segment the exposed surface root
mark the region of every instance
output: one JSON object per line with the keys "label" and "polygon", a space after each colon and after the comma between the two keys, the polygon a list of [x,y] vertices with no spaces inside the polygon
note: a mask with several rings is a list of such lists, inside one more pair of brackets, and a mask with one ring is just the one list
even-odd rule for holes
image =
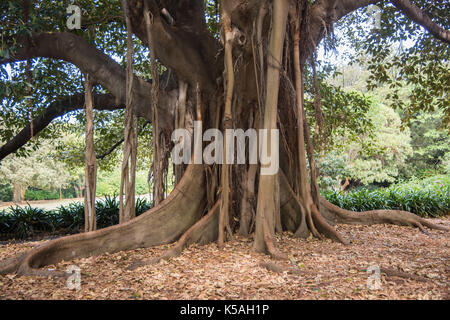
{"label": "exposed surface root", "polygon": [[310,210],[305,210],[305,205],[300,200],[289,185],[288,179],[282,171],[280,177],[280,199],[282,219],[284,227],[288,230],[294,232],[294,236],[302,238],[307,238],[311,232],[316,238],[323,239],[323,235],[329,238],[344,244],[350,243],[342,237],[330,224],[327,219],[325,219],[314,204],[310,203]]}
{"label": "exposed surface root", "polygon": [[421,282],[425,282],[430,280],[429,279],[413,274],[408,273],[401,271],[383,267],[381,267],[380,270],[381,273],[386,274],[386,276],[391,277],[399,277],[414,280]]}
{"label": "exposed surface root", "polygon": [[316,237],[323,239],[322,235],[344,244],[350,243],[345,239],[332,226],[338,223],[359,225],[388,224],[416,227],[423,233],[428,235],[426,228],[449,231],[448,227],[434,224],[412,213],[399,210],[375,210],[363,212],[353,212],[336,206],[324,198],[320,196],[320,210],[312,203],[310,213],[304,209],[304,205],[294,192],[290,186],[287,178],[283,172],[280,173],[280,201],[283,226],[290,231],[295,232],[295,236],[303,237],[308,236],[310,231]]}
{"label": "exposed surface root", "polygon": [[184,233],[174,246],[174,247],[167,251],[163,255],[144,261],[138,261],[132,264],[128,269],[133,270],[145,265],[156,264],[163,260],[167,260],[179,256],[186,247],[193,243],[198,243],[202,245],[216,240],[218,235],[218,223],[221,201],[219,200],[207,214]]}
{"label": "exposed surface root", "polygon": [[264,240],[269,254],[273,259],[280,260],[286,260],[289,258],[277,248],[274,242],[273,237],[271,233],[266,219],[264,217],[264,226],[263,224],[264,231],[263,229],[264,235]]}
{"label": "exposed surface root", "polygon": [[200,218],[205,207],[204,173],[202,165],[191,165],[177,186],[163,202],[140,216],[128,222],[92,232],[73,235],[53,240],[18,257],[14,257],[0,262],[0,275],[15,272],[22,275],[62,276],[62,274],[46,270],[38,270],[38,268],[64,260],[92,256],[107,252],[111,253],[126,250],[170,243],[175,241]]}
{"label": "exposed surface root", "polygon": [[314,222],[317,226],[321,233],[325,235],[329,238],[331,239],[347,245],[350,243],[340,235],[333,227],[329,225],[321,215],[319,211],[316,206],[313,204],[311,206],[311,212]]}
{"label": "exposed surface root", "polygon": [[434,224],[410,212],[398,210],[374,210],[362,212],[354,212],[346,210],[334,205],[324,198],[320,197],[321,206],[323,206],[329,211],[334,214],[334,222],[336,223],[369,225],[386,223],[404,226],[411,226],[419,228],[422,232],[427,233],[423,226],[425,226],[431,229],[450,231],[448,227]]}
{"label": "exposed surface root", "polygon": [[262,262],[258,265],[261,267],[273,272],[277,273],[281,273],[285,272],[288,274],[299,274],[303,273],[299,270],[291,268],[281,266],[271,262]]}

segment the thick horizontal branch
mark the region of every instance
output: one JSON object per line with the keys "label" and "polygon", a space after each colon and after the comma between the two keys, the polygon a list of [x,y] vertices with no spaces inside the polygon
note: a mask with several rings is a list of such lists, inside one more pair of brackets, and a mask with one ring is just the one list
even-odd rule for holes
{"label": "thick horizontal branch", "polygon": [[[125,69],[107,55],[102,52],[81,37],[71,33],[65,32],[59,33],[45,33],[35,34],[31,37],[19,37],[15,39],[20,47],[13,53],[9,59],[0,59],[0,64],[10,63],[40,57],[58,59],[71,63],[78,67],[85,74],[89,74],[93,82],[99,83],[104,88],[114,95],[117,104],[125,104]],[[133,92],[133,98],[136,114],[148,120],[152,120],[151,95],[151,84],[136,76],[135,76]],[[159,117],[164,123],[169,122],[172,116],[171,111],[163,108],[159,108]],[[160,99],[168,99],[162,92]]]}
{"label": "thick horizontal branch", "polygon": [[450,44],[450,31],[444,29],[440,26],[431,20],[431,18],[418,7],[408,0],[392,0],[391,2],[410,19],[424,27],[428,31],[434,36],[438,39],[443,41]]}
{"label": "thick horizontal branch", "polygon": [[[79,93],[58,100],[54,102],[46,109],[44,113],[33,120],[33,134],[35,135],[44,129],[55,119],[69,112],[81,109],[84,107],[84,93]],[[29,123],[15,136],[0,148],[0,161],[8,155],[17,151],[21,147],[25,145],[31,138],[31,127]],[[124,107],[124,104],[117,104],[115,98],[110,94],[93,94],[94,109],[99,110],[116,110]]]}
{"label": "thick horizontal branch", "polygon": [[[216,79],[222,75],[223,67],[219,49],[219,43],[208,30],[205,20],[204,2],[199,0],[167,1],[160,1],[158,5],[155,0],[146,0],[150,9],[153,18],[150,30],[154,43],[150,46],[154,49],[156,57],[161,63],[175,72],[179,78],[189,83],[194,88],[198,82],[204,91],[215,91]],[[148,45],[148,39],[145,25],[143,7],[139,0],[128,0],[131,11],[131,20],[133,33],[144,43]],[[174,20],[173,25],[169,24],[161,15],[162,9],[166,9]]]}

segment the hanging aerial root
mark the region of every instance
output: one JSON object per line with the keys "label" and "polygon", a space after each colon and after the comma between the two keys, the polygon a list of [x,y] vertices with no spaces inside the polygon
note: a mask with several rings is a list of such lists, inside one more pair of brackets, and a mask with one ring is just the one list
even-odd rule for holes
{"label": "hanging aerial root", "polygon": [[[232,54],[233,48],[233,34],[231,26],[231,18],[227,11],[223,7],[221,18],[224,31],[225,61],[226,83],[225,101],[223,127],[224,131],[232,128],[232,103],[235,79],[233,65],[233,58]],[[225,157],[225,161],[222,165],[222,192],[221,196],[223,200],[220,209],[219,226],[218,243],[218,247],[221,248],[224,246],[225,236],[225,228],[229,229],[228,222],[231,192],[230,187],[230,166],[228,165],[226,147],[227,143],[227,136],[224,135],[223,147],[224,145],[223,154]]]}
{"label": "hanging aerial root", "polygon": [[419,216],[410,212],[398,210],[374,210],[362,212],[354,212],[346,210],[334,205],[324,198],[320,196],[320,204],[323,206],[334,215],[334,222],[338,223],[349,224],[371,225],[376,224],[391,224],[405,226],[411,226],[419,228],[423,232],[427,233],[424,226],[433,229],[446,231],[450,231],[448,227],[440,225],[434,224]]}
{"label": "hanging aerial root", "polygon": [[167,260],[178,256],[182,253],[183,249],[194,243],[198,243],[202,245],[216,240],[218,235],[218,228],[217,230],[221,200],[219,200],[208,213],[184,233],[171,249],[168,250],[161,256],[143,261],[138,261],[132,264],[128,269],[130,270],[134,270],[142,266],[156,264],[163,260]]}
{"label": "hanging aerial root", "polygon": [[106,252],[111,253],[127,250],[171,243],[175,241],[188,229],[201,218],[206,204],[205,180],[203,165],[190,165],[187,169],[185,174],[178,185],[162,203],[136,218],[124,223],[95,231],[63,237],[50,241],[19,256],[0,261],[0,275],[16,272],[20,275],[57,276],[64,276],[65,273],[38,269],[47,265],[55,264],[63,260],[70,261],[76,258],[82,258],[101,254]]}

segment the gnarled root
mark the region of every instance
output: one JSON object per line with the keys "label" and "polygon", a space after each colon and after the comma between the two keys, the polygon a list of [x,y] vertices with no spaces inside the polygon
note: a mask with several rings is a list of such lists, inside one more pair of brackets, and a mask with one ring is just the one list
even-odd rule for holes
{"label": "gnarled root", "polygon": [[427,233],[424,227],[425,226],[431,229],[449,231],[449,228],[441,225],[436,225],[410,212],[398,210],[374,210],[362,212],[354,212],[343,209],[331,203],[323,197],[320,197],[320,204],[334,216],[334,223],[369,225],[386,223],[404,226],[411,226],[419,228],[423,232]]}
{"label": "gnarled root", "polygon": [[335,241],[340,242],[346,245],[349,244],[348,240],[344,239],[332,226],[328,224],[314,204],[312,204],[311,209],[312,214],[314,223],[316,224],[319,231],[327,237]]}
{"label": "gnarled root", "polygon": [[167,199],[160,204],[138,217],[126,223],[91,232],[73,235],[53,240],[24,254],[0,262],[0,275],[15,272],[20,275],[57,276],[63,276],[62,272],[57,272],[37,269],[44,266],[56,263],[60,261],[97,255],[107,252],[111,253],[125,250],[171,243],[175,241],[196,222],[200,219],[206,204],[206,198],[204,184],[204,171],[202,165],[190,165],[180,182]]}
{"label": "gnarled root", "polygon": [[162,260],[167,260],[179,256],[186,247],[193,243],[198,243],[202,245],[216,240],[218,236],[218,223],[221,201],[219,200],[208,213],[184,233],[174,246],[174,247],[167,251],[162,255],[158,257],[143,261],[139,261],[132,264],[128,269],[133,270],[145,265],[149,265],[158,263]]}
{"label": "gnarled root", "polygon": [[[330,225],[329,220],[323,217],[321,213],[313,203],[307,204],[302,203],[290,186],[287,178],[282,171],[280,174],[280,197],[282,221],[286,229],[295,232],[294,236],[303,238],[307,238],[310,232],[321,240],[325,236],[336,241],[345,244],[350,243],[345,239]],[[310,210],[306,210],[304,206],[309,206]]]}
{"label": "gnarled root", "polygon": [[320,203],[320,210],[313,204],[311,204],[310,217],[305,209],[306,204],[302,203],[290,186],[287,178],[283,172],[280,173],[280,187],[282,191],[280,195],[282,220],[285,229],[294,232],[294,236],[305,238],[309,235],[308,230],[315,236],[319,233],[327,237],[347,245],[348,241],[341,236],[332,226],[338,223],[347,224],[363,225],[384,224],[382,223],[416,227],[423,233],[428,234],[425,227],[432,229],[449,231],[448,227],[434,224],[410,212],[398,210],[375,210],[363,212],[354,212],[346,210],[334,205],[321,196],[319,197]]}
{"label": "gnarled root", "polygon": [[263,227],[264,239],[267,250],[269,254],[273,259],[280,260],[286,260],[288,259],[287,255],[286,255],[277,248],[274,242],[273,237],[271,233],[266,219],[264,217],[264,223]]}

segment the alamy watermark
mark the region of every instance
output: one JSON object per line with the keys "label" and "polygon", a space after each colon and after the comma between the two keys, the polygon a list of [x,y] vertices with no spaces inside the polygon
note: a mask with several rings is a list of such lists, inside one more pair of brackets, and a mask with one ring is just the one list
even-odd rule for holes
{"label": "alamy watermark", "polygon": [[69,274],[69,275],[66,281],[66,287],[71,290],[77,290],[77,291],[81,289],[81,271],[79,267],[75,265],[70,265],[65,272]]}
{"label": "alamy watermark", "polygon": [[81,29],[81,10],[79,6],[73,4],[68,6],[66,12],[71,15],[67,18],[66,24],[68,29],[70,30],[77,29]]}
{"label": "alamy watermark", "polygon": [[[208,129],[203,133],[201,121],[194,121],[194,140],[192,140],[192,134],[186,129],[176,129],[172,134],[172,140],[175,144],[171,154],[173,163],[177,165],[194,163],[195,164],[245,164],[247,159],[249,164],[261,163],[261,175],[273,175],[279,172],[279,129],[261,129],[258,131],[252,128],[245,131],[241,129],[229,129],[225,130],[225,140],[222,132],[218,129]],[[203,150],[202,149],[203,142],[210,142]],[[194,141],[194,153],[192,153],[192,141]],[[248,145],[248,150],[246,150],[246,145]],[[248,144],[246,142],[248,138]]]}
{"label": "alamy watermark", "polygon": [[381,8],[375,5],[370,5],[372,6],[367,7],[367,13],[369,16],[369,24],[373,26],[373,29],[380,29],[381,25],[381,18],[382,12]]}
{"label": "alamy watermark", "polygon": [[380,267],[376,265],[371,265],[367,270],[367,272],[371,274],[368,278],[367,281],[367,286],[368,290],[377,290],[381,289],[381,276]]}

